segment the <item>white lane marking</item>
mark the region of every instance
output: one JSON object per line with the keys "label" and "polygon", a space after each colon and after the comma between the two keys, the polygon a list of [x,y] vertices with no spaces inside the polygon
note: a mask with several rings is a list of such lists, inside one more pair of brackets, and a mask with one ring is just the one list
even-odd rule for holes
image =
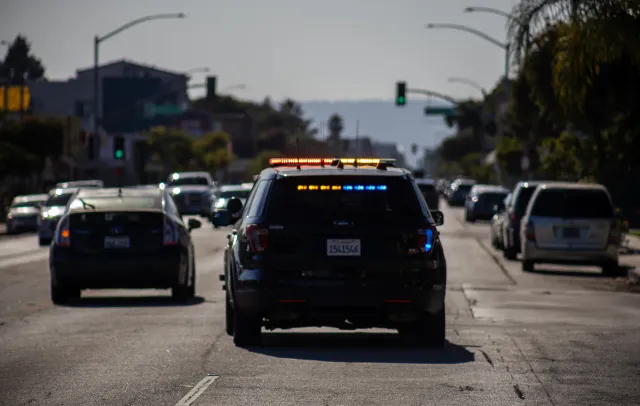
{"label": "white lane marking", "polygon": [[22,255],[5,259],[0,259],[0,269],[12,267],[21,265],[27,263],[41,261],[49,258],[49,250],[41,251],[26,255]]}
{"label": "white lane marking", "polygon": [[189,391],[175,406],[188,406],[194,403],[205,391],[209,386],[215,382],[219,376],[215,375],[211,375],[204,378]]}

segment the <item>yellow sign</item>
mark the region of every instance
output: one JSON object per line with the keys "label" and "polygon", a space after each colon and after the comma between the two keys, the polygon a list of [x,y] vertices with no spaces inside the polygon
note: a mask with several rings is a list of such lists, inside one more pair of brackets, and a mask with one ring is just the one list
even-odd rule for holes
{"label": "yellow sign", "polygon": [[27,111],[30,105],[31,95],[28,86],[22,86],[13,85],[9,86],[0,86],[0,111],[18,112],[23,111]]}

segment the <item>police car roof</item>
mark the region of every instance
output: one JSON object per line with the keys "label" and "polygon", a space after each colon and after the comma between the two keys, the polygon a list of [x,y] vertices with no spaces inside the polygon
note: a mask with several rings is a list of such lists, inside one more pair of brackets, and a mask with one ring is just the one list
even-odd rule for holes
{"label": "police car roof", "polygon": [[[81,189],[77,187],[73,187],[69,188],[55,188],[51,190],[50,189],[49,196],[54,195],[69,194],[77,192],[77,191]],[[96,189],[98,188],[93,188]]]}
{"label": "police car roof", "polygon": [[383,170],[377,169],[372,166],[360,166],[356,167],[345,165],[343,169],[338,168],[334,166],[325,166],[324,168],[319,166],[309,166],[301,165],[300,170],[293,166],[284,166],[265,169],[262,173],[267,176],[272,171],[279,175],[286,177],[305,176],[402,176],[410,174],[406,169],[392,167],[388,167]]}

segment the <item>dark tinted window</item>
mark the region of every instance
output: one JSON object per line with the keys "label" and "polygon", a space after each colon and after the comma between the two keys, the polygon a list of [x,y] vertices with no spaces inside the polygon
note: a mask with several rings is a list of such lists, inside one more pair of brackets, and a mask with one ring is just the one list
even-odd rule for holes
{"label": "dark tinted window", "polygon": [[227,199],[233,197],[242,198],[247,199],[251,191],[250,189],[245,189],[247,190],[232,190],[222,191],[216,196],[219,198],[223,198]]}
{"label": "dark tinted window", "polygon": [[478,199],[478,203],[486,205],[492,207],[495,205],[503,206],[503,202],[508,193],[492,192],[488,192],[479,194]]}
{"label": "dark tinted window", "polygon": [[527,187],[521,187],[519,192],[517,195],[515,202],[515,210],[518,215],[523,215],[533,194],[536,190],[536,186],[529,186]]}
{"label": "dark tinted window", "polygon": [[70,199],[73,194],[74,193],[64,193],[66,194],[61,194],[51,195],[47,200],[45,204],[45,206],[51,207],[56,206],[66,206]]}
{"label": "dark tinted window", "polygon": [[162,201],[160,197],[144,196],[137,197],[129,196],[124,198],[112,197],[89,197],[82,197],[82,201],[78,199],[74,200],[71,205],[70,209],[78,209],[119,210],[143,210],[147,209],[160,210],[162,209]]}
{"label": "dark tinted window", "polygon": [[532,208],[532,216],[538,216],[568,218],[614,218],[613,208],[607,194],[601,190],[555,190],[547,190],[541,191]]}
{"label": "dark tinted window", "polygon": [[429,184],[417,184],[418,187],[423,194],[424,195],[430,195],[436,193],[436,190],[435,185]]}
{"label": "dark tinted window", "polygon": [[[317,225],[330,224],[337,220],[348,221],[358,224],[400,225],[404,223],[418,225],[427,221],[412,183],[405,179],[386,177],[357,177],[345,176],[325,177],[298,177],[274,181],[268,202],[267,213],[276,221],[284,223],[309,224]],[[324,186],[330,190],[320,190]],[[316,186],[319,190],[309,190]]]}
{"label": "dark tinted window", "polygon": [[205,177],[181,177],[177,179],[174,179],[167,183],[168,186],[172,186],[193,185],[205,185],[203,186],[209,185],[209,180]]}
{"label": "dark tinted window", "polygon": [[459,185],[456,190],[457,193],[468,194],[473,186],[474,185],[470,185],[464,184],[463,185]]}

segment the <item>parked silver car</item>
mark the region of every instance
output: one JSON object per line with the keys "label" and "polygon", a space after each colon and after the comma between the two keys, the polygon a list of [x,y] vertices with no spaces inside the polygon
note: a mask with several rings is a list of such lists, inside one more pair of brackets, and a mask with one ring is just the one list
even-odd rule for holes
{"label": "parked silver car", "polygon": [[618,251],[621,235],[611,198],[605,186],[596,184],[564,183],[540,184],[533,194],[521,223],[520,235],[523,271],[533,271],[536,263],[600,266],[604,274],[613,275],[618,273]]}
{"label": "parked silver car", "polygon": [[496,205],[493,207],[494,213],[491,219],[490,232],[490,239],[493,247],[497,249],[503,249],[503,244],[504,244],[502,228],[503,228],[503,222],[505,218],[506,208],[508,206],[512,196],[510,192],[503,201],[501,205]]}

